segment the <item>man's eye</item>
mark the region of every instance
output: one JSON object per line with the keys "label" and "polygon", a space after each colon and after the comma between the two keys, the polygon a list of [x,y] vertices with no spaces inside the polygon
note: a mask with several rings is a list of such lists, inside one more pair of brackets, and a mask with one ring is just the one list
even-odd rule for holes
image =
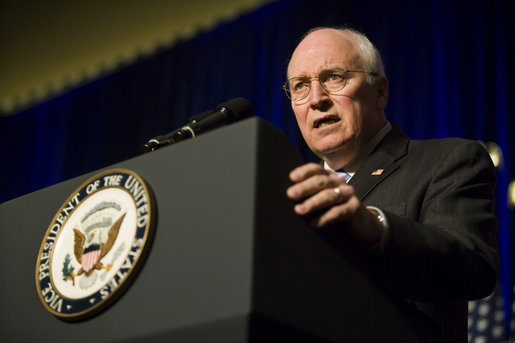
{"label": "man's eye", "polygon": [[307,87],[307,86],[306,82],[302,81],[297,81],[299,82],[294,83],[293,89],[296,91],[302,90],[303,89]]}
{"label": "man's eye", "polygon": [[343,75],[334,73],[332,75],[331,73],[327,79],[327,81],[334,82],[342,81],[344,79]]}

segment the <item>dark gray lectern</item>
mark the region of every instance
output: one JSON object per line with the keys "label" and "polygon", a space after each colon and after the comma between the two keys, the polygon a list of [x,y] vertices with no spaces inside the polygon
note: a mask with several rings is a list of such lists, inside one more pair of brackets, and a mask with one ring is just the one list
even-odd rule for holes
{"label": "dark gray lectern", "polygon": [[69,195],[86,180],[100,171],[79,177],[5,203],[0,206],[1,230],[0,248],[1,292],[1,320],[0,341],[82,342],[278,342],[338,341],[343,342],[412,342],[416,339],[391,300],[363,276],[360,271],[293,213],[292,203],[285,196],[289,171],[303,162],[283,134],[262,120],[253,118],[181,143],[111,166],[129,169],[139,174],[149,183],[155,194],[158,214],[156,233],[152,248],[140,273],[120,299],[98,315],[86,321],[71,323],[60,320],[47,312],[39,300],[34,279],[36,261],[41,241],[52,218]]}

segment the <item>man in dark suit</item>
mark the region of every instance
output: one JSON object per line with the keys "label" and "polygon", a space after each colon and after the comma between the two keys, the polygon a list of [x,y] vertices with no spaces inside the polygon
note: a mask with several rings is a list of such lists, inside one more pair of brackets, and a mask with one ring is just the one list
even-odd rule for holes
{"label": "man in dark suit", "polygon": [[361,33],[347,29],[320,28],[311,31],[299,44],[293,54],[288,69],[288,80],[285,87],[302,134],[309,147],[323,160],[323,164],[310,163],[297,168],[289,174],[293,184],[286,193],[295,203],[295,213],[306,217],[314,228],[338,230],[349,240],[366,252],[368,267],[382,286],[404,305],[427,320],[428,325],[413,321],[413,327],[420,339],[454,343],[467,341],[467,301],[488,296],[494,289],[498,267],[496,240],[497,223],[493,203],[495,180],[494,167],[485,149],[476,142],[459,139],[447,139],[423,141],[410,140],[398,127],[389,125],[384,112],[388,96],[388,83],[378,50]]}

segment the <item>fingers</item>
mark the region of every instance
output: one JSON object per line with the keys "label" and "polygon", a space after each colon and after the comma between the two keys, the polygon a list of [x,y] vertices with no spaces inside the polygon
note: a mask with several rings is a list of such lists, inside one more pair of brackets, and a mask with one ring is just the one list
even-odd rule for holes
{"label": "fingers", "polygon": [[295,183],[300,182],[316,174],[323,174],[328,175],[330,172],[322,167],[322,165],[314,163],[310,163],[303,165],[296,168],[290,172],[290,179]]}
{"label": "fingers", "polygon": [[296,202],[294,209],[296,213],[305,217],[313,228],[320,228],[340,222],[345,222],[345,232],[363,246],[370,246],[378,242],[383,232],[383,226],[371,212],[367,210],[357,197],[352,186],[346,184],[345,180],[332,171],[325,170],[321,165],[310,163],[294,169],[290,174],[290,178],[294,183],[287,191],[287,196]]}
{"label": "fingers", "polygon": [[352,186],[346,184],[345,180],[332,171],[325,170],[320,164],[308,163],[293,170],[290,174],[290,179],[295,183],[287,191],[287,196],[298,204],[294,205],[294,210],[297,214],[311,218],[310,223],[313,227],[318,228],[338,222],[347,220],[352,214],[356,212],[356,208],[360,206],[360,202],[356,197]]}
{"label": "fingers", "polygon": [[328,207],[338,205],[347,202],[354,193],[353,188],[350,186],[341,187],[326,188],[319,191],[302,202],[297,204],[294,208],[296,213],[300,215],[306,215],[314,213],[324,209]]}
{"label": "fingers", "polygon": [[295,201],[300,201],[321,191],[327,188],[334,188],[345,183],[344,179],[338,176],[333,172],[326,170],[320,165],[310,163],[294,169],[290,174],[290,178],[295,184],[288,188],[287,193],[289,198]]}
{"label": "fingers", "polygon": [[358,210],[360,205],[359,200],[355,196],[351,196],[342,203],[328,208],[328,210],[320,212],[320,214],[315,216],[311,219],[309,223],[312,227],[316,228],[320,228],[340,222],[346,222],[352,219]]}

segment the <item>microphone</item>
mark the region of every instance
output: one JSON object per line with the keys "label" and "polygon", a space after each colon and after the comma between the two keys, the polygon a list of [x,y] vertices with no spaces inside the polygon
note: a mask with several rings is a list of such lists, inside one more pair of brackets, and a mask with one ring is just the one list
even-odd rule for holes
{"label": "microphone", "polygon": [[142,150],[145,152],[156,150],[156,149],[182,141],[186,139],[195,137],[200,134],[217,128],[252,116],[253,112],[252,106],[246,99],[239,97],[225,102],[217,106],[216,109],[203,112],[190,118],[186,124],[182,127],[165,135],[161,135],[153,138],[143,145]]}

